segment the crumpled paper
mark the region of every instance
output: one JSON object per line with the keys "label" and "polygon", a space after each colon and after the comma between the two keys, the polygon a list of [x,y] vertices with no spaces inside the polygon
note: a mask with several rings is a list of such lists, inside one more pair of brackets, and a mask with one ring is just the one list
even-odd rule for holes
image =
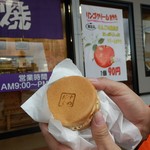
{"label": "crumpled paper", "polygon": [[[36,92],[21,106],[24,111],[34,120],[38,122],[41,122],[48,123],[48,130],[58,141],[67,145],[73,149],[74,150],[91,150],[96,148],[95,142],[94,141],[92,137],[91,130],[90,128],[80,131],[73,131],[67,128],[63,127],[60,121],[54,119],[53,116],[48,107],[46,91],[51,84],[57,80],[65,76],[71,76],[73,75],[82,76],[81,72],[78,69],[75,64],[74,65],[70,59],[64,59],[64,60],[57,65],[56,65],[48,82],[43,86]],[[100,98],[101,108],[102,113],[107,124],[109,129],[110,133],[115,140],[116,143],[120,146],[125,149],[130,150],[134,149],[140,142],[142,138],[142,137],[138,128],[126,119],[124,118],[122,113],[117,105],[102,91],[98,91],[98,97]]]}

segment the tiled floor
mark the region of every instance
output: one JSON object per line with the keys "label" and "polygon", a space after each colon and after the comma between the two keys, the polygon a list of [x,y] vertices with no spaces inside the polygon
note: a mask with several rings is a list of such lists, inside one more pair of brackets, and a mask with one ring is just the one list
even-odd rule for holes
{"label": "tiled floor", "polygon": [[3,140],[0,140],[0,150],[48,150],[48,147],[47,149],[46,144],[41,133],[33,133],[35,134],[31,134],[23,136],[16,137]]}

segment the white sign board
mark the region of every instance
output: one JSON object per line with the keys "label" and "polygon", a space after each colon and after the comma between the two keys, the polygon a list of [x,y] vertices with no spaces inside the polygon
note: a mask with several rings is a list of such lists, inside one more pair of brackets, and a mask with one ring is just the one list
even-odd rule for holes
{"label": "white sign board", "polygon": [[127,80],[126,60],[125,55],[125,49],[124,36],[123,23],[122,10],[118,9],[109,8],[86,5],[81,5],[82,15],[81,14],[82,20],[82,36],[84,51],[85,68],[85,72],[87,77],[105,77],[109,78],[113,80],[120,81]]}

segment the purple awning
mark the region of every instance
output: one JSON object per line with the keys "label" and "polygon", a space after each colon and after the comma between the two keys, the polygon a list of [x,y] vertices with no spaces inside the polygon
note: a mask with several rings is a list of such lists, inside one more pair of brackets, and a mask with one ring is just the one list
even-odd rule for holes
{"label": "purple awning", "polygon": [[0,4],[0,37],[7,37],[34,38],[44,38],[55,39],[59,39],[63,38],[62,24],[61,11],[61,4],[60,0],[22,0],[18,1],[1,1]]}

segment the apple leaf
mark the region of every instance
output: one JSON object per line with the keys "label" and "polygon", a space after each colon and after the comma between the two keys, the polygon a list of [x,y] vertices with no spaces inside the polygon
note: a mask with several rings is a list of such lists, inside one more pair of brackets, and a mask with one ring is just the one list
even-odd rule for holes
{"label": "apple leaf", "polygon": [[88,43],[84,46],[87,47],[91,45],[91,43]]}
{"label": "apple leaf", "polygon": [[92,48],[94,52],[96,50],[97,44],[94,44]]}
{"label": "apple leaf", "polygon": [[104,38],[100,38],[98,42],[100,44],[102,44],[104,42]]}

